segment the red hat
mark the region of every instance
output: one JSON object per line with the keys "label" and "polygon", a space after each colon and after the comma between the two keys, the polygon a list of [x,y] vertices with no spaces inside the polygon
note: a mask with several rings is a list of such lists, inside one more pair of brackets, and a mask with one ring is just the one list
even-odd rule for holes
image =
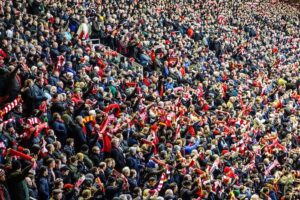
{"label": "red hat", "polygon": [[152,125],[150,129],[151,129],[151,130],[156,132],[158,130],[158,126],[155,124],[153,125]]}
{"label": "red hat", "polygon": [[216,129],[212,131],[214,132],[213,133],[216,135],[217,135],[221,132],[220,131]]}
{"label": "red hat", "polygon": [[224,155],[228,153],[229,153],[229,151],[225,149],[223,150],[222,150],[221,154]]}
{"label": "red hat", "polygon": [[132,57],[131,56],[129,60],[131,61],[129,62],[134,62],[136,60]]}
{"label": "red hat", "polygon": [[224,166],[224,173],[227,173],[231,171],[230,167],[226,166],[225,168]]}
{"label": "red hat", "polygon": [[65,184],[63,188],[66,189],[70,189],[74,188],[74,185],[72,184]]}

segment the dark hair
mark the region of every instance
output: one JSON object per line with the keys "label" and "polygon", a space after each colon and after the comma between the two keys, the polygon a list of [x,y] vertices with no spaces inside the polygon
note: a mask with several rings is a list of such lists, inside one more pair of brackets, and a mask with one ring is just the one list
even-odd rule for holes
{"label": "dark hair", "polygon": [[67,138],[66,143],[68,145],[69,145],[74,142],[74,139],[72,138]]}
{"label": "dark hair", "polygon": [[41,166],[39,171],[39,175],[42,176],[43,176],[43,175],[47,169],[47,167],[45,166]]}
{"label": "dark hair", "polygon": [[19,160],[14,160],[12,163],[12,168],[13,170],[17,170],[21,168],[21,164]]}
{"label": "dark hair", "polygon": [[89,149],[88,145],[85,144],[81,146],[81,151],[85,152],[89,150]]}

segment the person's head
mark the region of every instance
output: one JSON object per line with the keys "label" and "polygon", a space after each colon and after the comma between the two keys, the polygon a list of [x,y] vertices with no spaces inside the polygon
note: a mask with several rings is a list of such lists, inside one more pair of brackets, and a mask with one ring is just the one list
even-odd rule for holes
{"label": "person's head", "polygon": [[70,169],[65,165],[64,167],[63,165],[60,169],[62,175],[68,176],[70,171]]}
{"label": "person's head", "polygon": [[119,139],[117,138],[113,138],[111,141],[111,145],[118,148],[120,144],[119,141]]}
{"label": "person's head", "polygon": [[74,139],[72,138],[67,138],[66,143],[66,145],[70,146],[74,146]]}
{"label": "person's head", "polygon": [[54,182],[54,188],[57,189],[63,189],[64,184],[62,179],[61,178],[57,178]]}
{"label": "person's head", "polygon": [[47,160],[47,164],[48,168],[52,169],[55,168],[55,160],[51,158],[50,158]]}
{"label": "person's head", "polygon": [[42,166],[39,171],[40,176],[44,177],[48,176],[48,170],[46,166]]}
{"label": "person's head", "polygon": [[60,150],[61,148],[61,142],[57,141],[56,140],[53,144],[53,145],[55,149],[56,150]]}
{"label": "person's head", "polygon": [[44,82],[44,78],[40,77],[39,76],[36,80],[37,85],[39,86],[43,86]]}
{"label": "person's head", "polygon": [[106,163],[105,162],[101,162],[99,165],[99,168],[104,171],[105,169],[106,171]]}
{"label": "person's head", "polygon": [[84,154],[82,153],[77,153],[76,155],[76,159],[79,161],[83,161],[84,157]]}
{"label": "person's head", "polygon": [[167,189],[165,193],[165,196],[173,196],[173,191],[171,189]]}
{"label": "person's head", "polygon": [[156,177],[152,176],[153,177],[150,177],[148,182],[149,186],[155,186],[157,182]]}
{"label": "person's head", "polygon": [[182,186],[186,188],[191,189],[192,187],[192,182],[188,180],[184,181],[183,180]]}
{"label": "person's head", "polygon": [[173,193],[177,193],[178,189],[178,187],[176,183],[171,183],[169,187],[173,192]]}
{"label": "person's head", "polygon": [[61,120],[61,115],[60,114],[56,112],[57,113],[53,113],[53,120]]}
{"label": "person's head", "polygon": [[19,160],[14,160],[12,163],[12,170],[16,171],[20,171],[21,169],[21,164]]}
{"label": "person's head", "polygon": [[53,144],[48,144],[46,147],[49,153],[54,153],[52,152],[56,149],[55,148]]}
{"label": "person's head", "polygon": [[109,176],[107,181],[108,185],[115,186],[116,184],[116,182],[115,178],[110,176],[110,178]]}
{"label": "person's head", "polygon": [[112,167],[113,165],[113,159],[109,158],[105,160],[107,168],[108,167]]}
{"label": "person's head", "polygon": [[130,175],[130,168],[129,167],[125,167],[122,169],[122,173],[125,177],[129,177]]}
{"label": "person's head", "polygon": [[61,167],[62,163],[63,162],[59,159],[55,159],[55,168],[59,169]]}
{"label": "person's head", "polygon": [[77,116],[75,120],[76,120],[77,123],[82,124],[83,123],[83,119],[82,116]]}
{"label": "person's head", "polygon": [[133,191],[133,195],[137,197],[140,196],[142,196],[142,192],[141,188],[137,187],[135,187]]}
{"label": "person's head", "polygon": [[82,194],[83,199],[90,199],[92,197],[91,190],[87,189],[83,191]]}
{"label": "person's head", "polygon": [[137,174],[136,170],[132,169],[130,171],[130,177],[135,178],[136,178]]}
{"label": "person's head", "polygon": [[100,148],[98,146],[94,146],[92,149],[92,152],[95,154],[99,155],[100,153]]}
{"label": "person's head", "polygon": [[61,200],[63,197],[62,192],[64,192],[60,189],[54,189],[52,192],[52,198],[55,200]]}
{"label": "person's head", "polygon": [[130,147],[129,149],[129,153],[133,156],[135,156],[137,152],[137,148],[135,147]]}
{"label": "person's head", "polygon": [[259,195],[255,194],[252,195],[250,200],[260,200],[260,199]]}

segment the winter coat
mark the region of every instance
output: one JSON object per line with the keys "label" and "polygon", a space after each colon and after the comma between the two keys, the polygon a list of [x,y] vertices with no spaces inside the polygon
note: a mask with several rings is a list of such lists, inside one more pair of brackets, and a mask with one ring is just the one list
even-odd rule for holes
{"label": "winter coat", "polygon": [[116,162],[116,170],[120,171],[118,172],[122,171],[122,170],[125,166],[126,165],[126,161],[122,150],[120,148],[112,147],[111,152],[111,156]]}
{"label": "winter coat", "polygon": [[50,194],[49,183],[47,177],[41,177],[38,181],[38,187],[39,199],[42,200],[48,200],[50,198]]}
{"label": "winter coat", "polygon": [[58,141],[60,141],[63,146],[65,145],[67,137],[68,137],[67,130],[65,125],[62,121],[56,120],[55,120],[52,125],[52,127],[56,136],[57,136]]}
{"label": "winter coat", "polygon": [[7,178],[7,182],[10,195],[12,200],[29,200],[29,192],[27,184],[25,180],[29,173],[30,168],[31,170],[32,165],[27,165],[23,170],[19,171],[14,171],[9,174]]}
{"label": "winter coat", "polygon": [[82,127],[78,124],[73,124],[72,126],[72,130],[73,136],[72,136],[74,139],[74,145],[76,152],[80,151],[80,149],[82,145],[87,143],[86,135],[85,134],[82,129]]}

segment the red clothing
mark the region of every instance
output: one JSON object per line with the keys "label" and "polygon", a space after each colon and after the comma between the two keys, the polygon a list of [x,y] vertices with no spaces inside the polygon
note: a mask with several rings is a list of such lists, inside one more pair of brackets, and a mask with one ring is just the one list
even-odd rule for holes
{"label": "red clothing", "polygon": [[191,28],[190,27],[187,31],[187,35],[191,38],[192,38],[194,34],[194,30]]}
{"label": "red clothing", "polygon": [[77,96],[74,95],[71,99],[73,103],[74,101],[75,105],[79,103],[81,100],[81,98]]}

